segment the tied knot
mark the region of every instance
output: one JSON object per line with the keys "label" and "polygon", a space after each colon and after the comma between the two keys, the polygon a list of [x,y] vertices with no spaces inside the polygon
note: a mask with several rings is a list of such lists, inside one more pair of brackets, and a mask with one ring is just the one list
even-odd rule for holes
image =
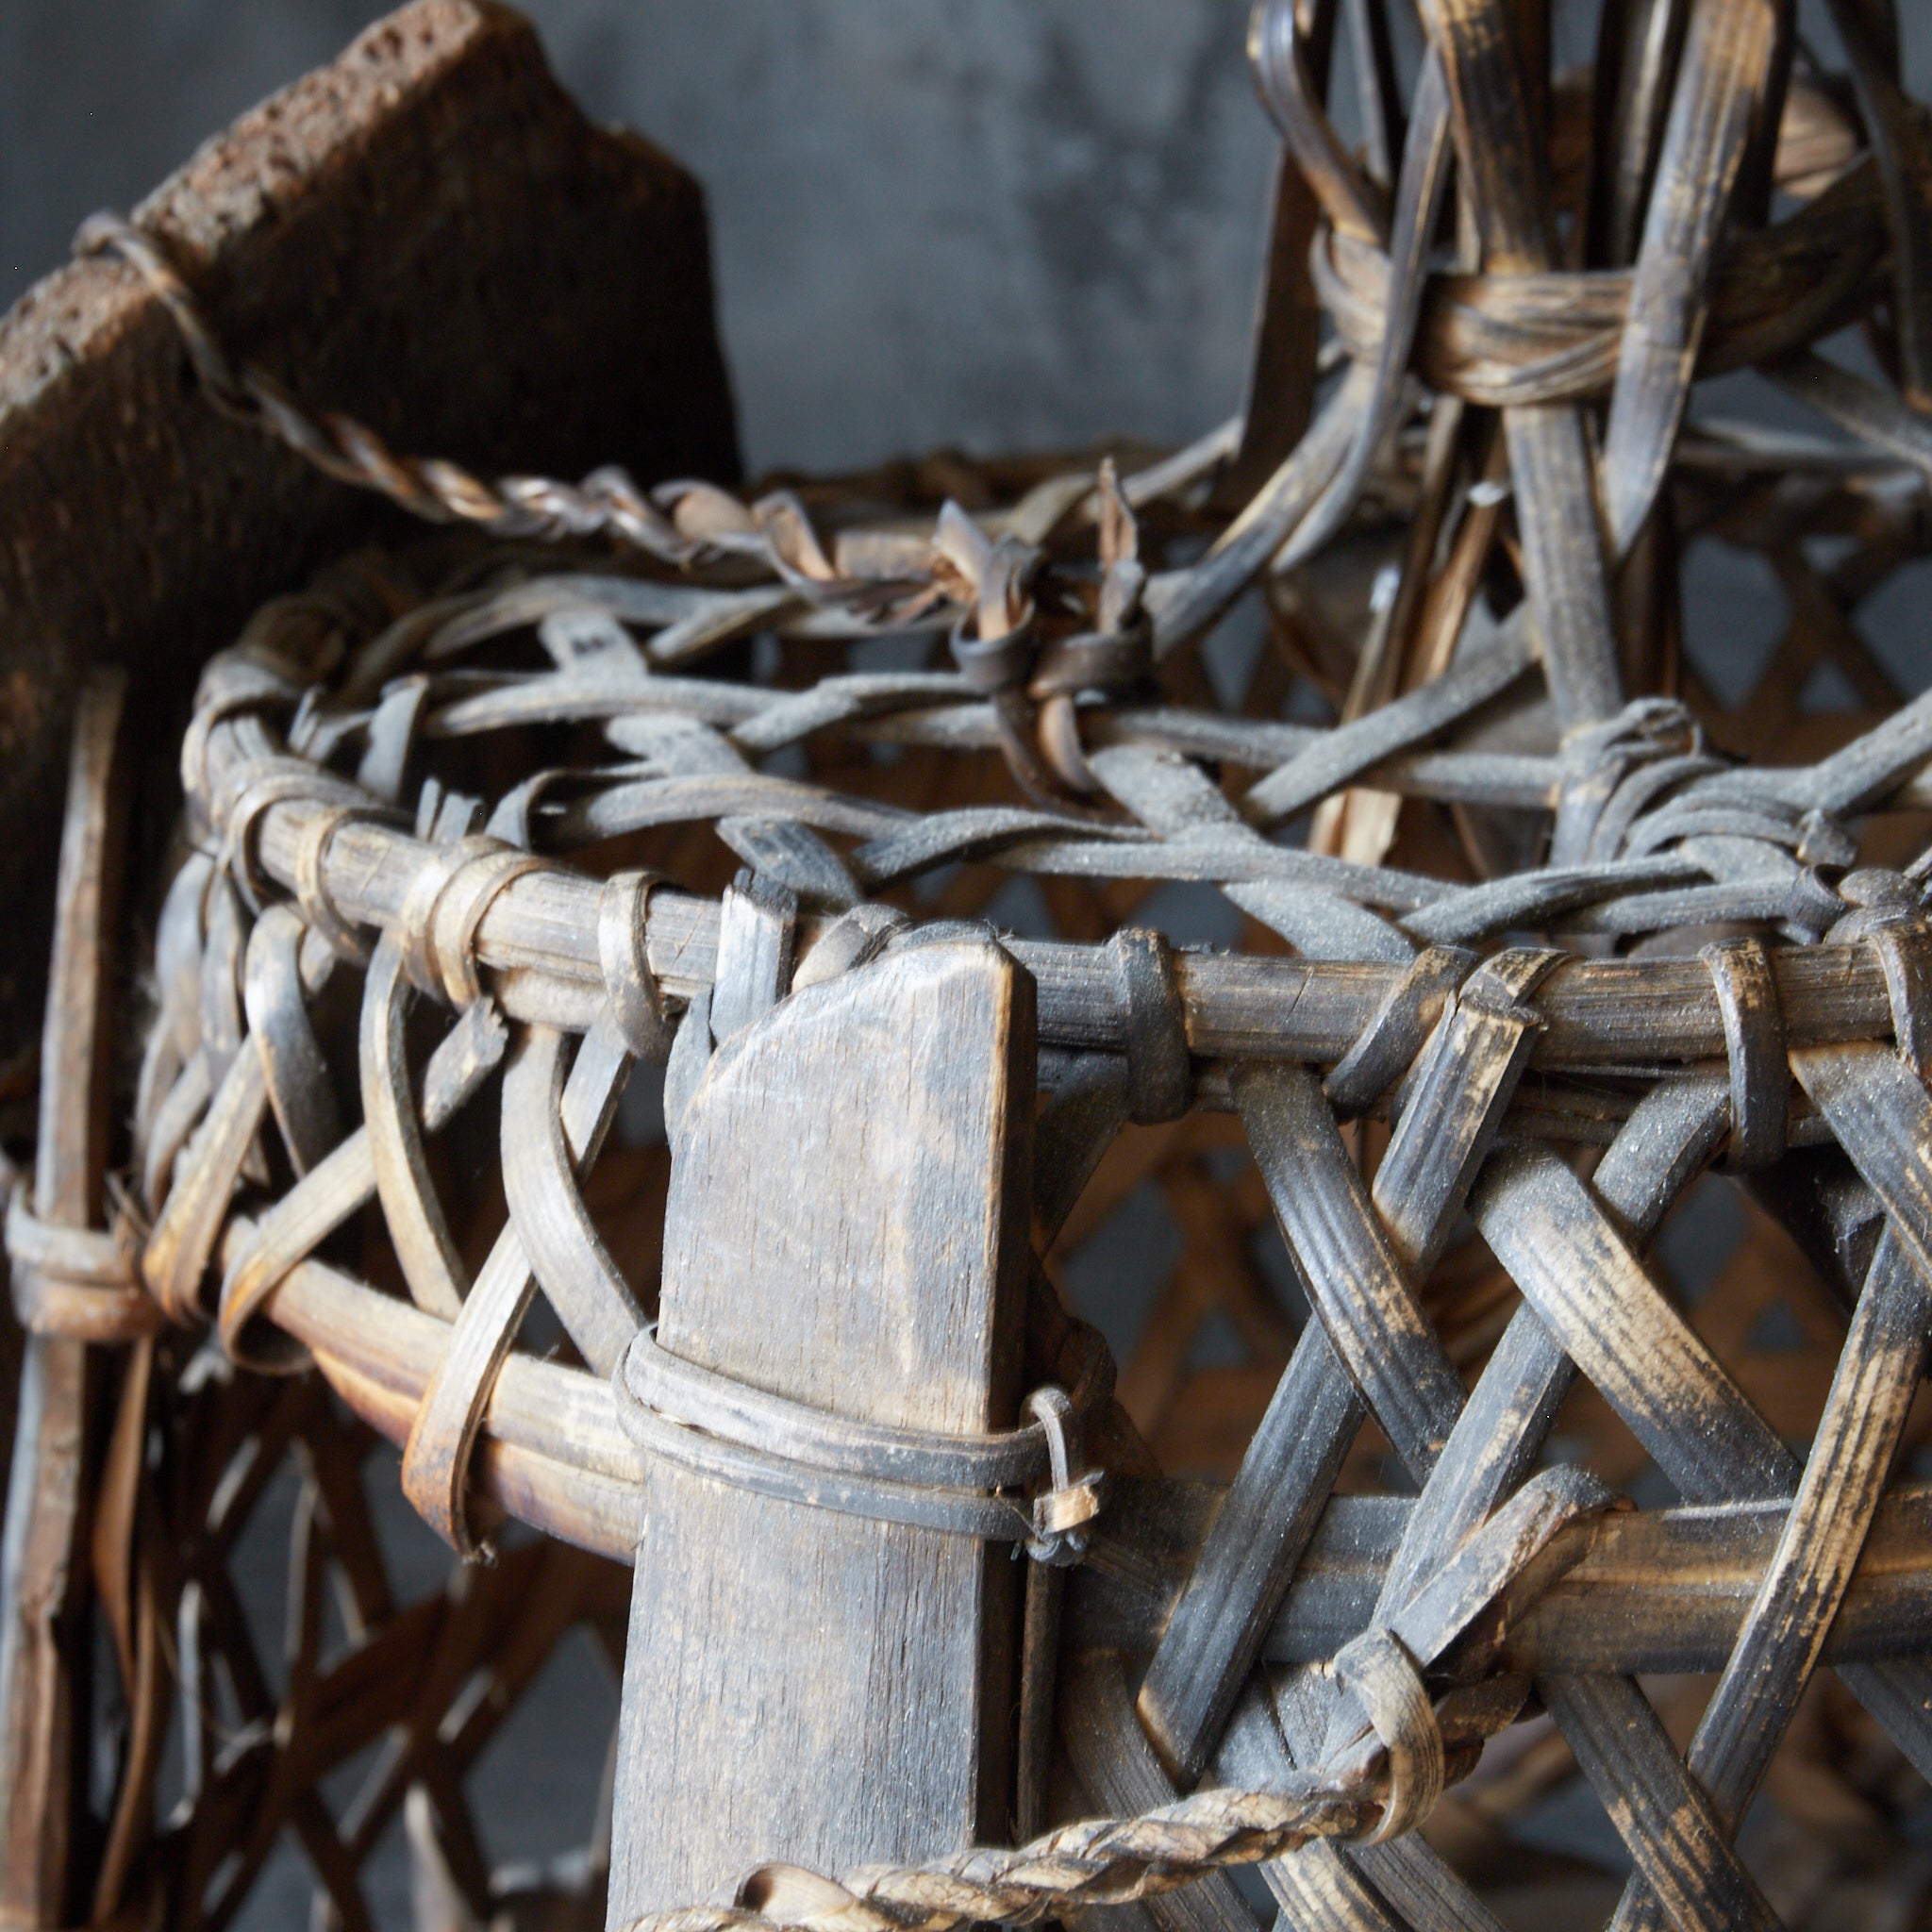
{"label": "tied knot", "polygon": [[1565,737],[1561,750],[1562,781],[1550,855],[1552,865],[1577,864],[1594,857],[1616,856],[1634,819],[1655,800],[1683,782],[1724,769],[1720,761],[1707,753],[1701,725],[1679,701],[1659,696],[1633,700],[1613,717],[1574,729]]}
{"label": "tied knot", "polygon": [[1385,1627],[1372,1627],[1344,1646],[1335,1657],[1330,1669],[1339,1683],[1357,1696],[1387,1757],[1388,1791],[1379,1822],[1364,1841],[1374,1844],[1406,1834],[1427,1817],[1443,1791],[1446,1776],[1446,1755],[1441,1727],[1416,1662],[1399,1638]]}
{"label": "tied knot", "polygon": [[1653,694],[1630,700],[1611,718],[1579,726],[1565,736],[1561,752],[1565,767],[1579,775],[1666,757],[1701,755],[1706,747],[1703,728],[1688,707],[1676,698]]}
{"label": "tied knot", "polygon": [[1046,1565],[1066,1566],[1077,1563],[1085,1555],[1088,1540],[1087,1526],[1099,1515],[1104,1500],[1105,1474],[1086,1467],[1079,1416],[1065,1391],[1049,1384],[1029,1396],[1024,1408],[1045,1430],[1049,1459],[1049,1486],[1034,1499],[1032,1508],[1033,1537],[1023,1545],[1027,1557]]}
{"label": "tied knot", "polygon": [[125,1342],[158,1331],[163,1312],[143,1288],[139,1270],[137,1236],[125,1203],[110,1231],[63,1225],[39,1219],[30,1206],[31,1180],[9,1173],[6,1177],[5,1245],[8,1260],[12,1304],[23,1329],[31,1334],[58,1336],[93,1343]]}
{"label": "tied knot", "polygon": [[992,703],[1003,752],[1022,790],[1040,802],[1067,808],[1069,795],[1091,796],[1102,789],[1086,758],[1075,708],[1082,693],[1114,696],[1130,691],[1150,677],[1154,662],[1152,625],[1141,603],[1147,574],[1138,556],[1138,528],[1109,458],[1101,466],[1095,494],[1100,570],[1096,581],[1050,574],[1043,551],[1009,534],[991,541],[954,503],[944,506],[934,535],[934,568],[965,605],[951,635],[951,652],[969,688]]}

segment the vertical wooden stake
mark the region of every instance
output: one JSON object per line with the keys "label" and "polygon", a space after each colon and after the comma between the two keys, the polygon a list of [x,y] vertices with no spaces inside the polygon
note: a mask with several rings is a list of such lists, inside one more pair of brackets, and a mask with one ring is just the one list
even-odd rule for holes
{"label": "vertical wooden stake", "polygon": [[[669,1196],[658,1341],[671,1353],[768,1391],[858,1420],[960,1433],[1013,1424],[1024,1326],[1035,1051],[1032,979],[991,943],[936,941],[798,993],[720,1047],[688,1105]],[[778,1501],[658,1462],[647,1473],[645,1530],[636,1570],[620,1734],[608,1923],[703,1899],[753,1865],[784,1859],[831,1873],[944,1852],[1006,1833],[1018,1570],[1007,1546]]]}
{"label": "vertical wooden stake", "polygon": [[[25,1342],[0,1570],[0,1924],[49,1926],[66,1924],[75,1851],[73,1835],[87,1766],[84,1718],[89,1634],[82,1622],[90,1369],[86,1343],[58,1336],[29,1335]],[[100,1210],[106,1158],[108,1051],[103,1023],[122,854],[114,770],[125,696],[125,675],[117,671],[95,674],[77,705],[59,861],[55,936],[40,1070],[41,1103],[33,1201],[35,1216],[57,1226],[87,1227]]]}

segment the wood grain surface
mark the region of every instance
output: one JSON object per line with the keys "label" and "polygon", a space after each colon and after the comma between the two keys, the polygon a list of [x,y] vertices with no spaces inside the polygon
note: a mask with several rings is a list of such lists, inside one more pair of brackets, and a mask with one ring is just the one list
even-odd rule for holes
{"label": "wood grain surface", "polygon": [[[911,951],[799,995],[721,1047],[686,1109],[670,1202],[658,1335],[667,1351],[764,1390],[862,1420],[961,1433],[1011,1424],[1025,1287],[1033,1023],[1030,982],[991,946],[939,943]],[[1006,1829],[1017,1577],[1005,1551],[942,1533],[789,1505],[661,1465],[649,1473],[625,1688],[611,1890],[611,1920],[703,1895],[757,1863],[778,1859],[826,1868],[934,1854]]]}

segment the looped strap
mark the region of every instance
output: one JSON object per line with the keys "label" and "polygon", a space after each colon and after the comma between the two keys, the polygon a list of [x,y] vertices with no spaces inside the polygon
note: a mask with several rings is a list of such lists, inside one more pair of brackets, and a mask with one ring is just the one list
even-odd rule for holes
{"label": "looped strap", "polygon": [[[1039,1561],[1061,1564],[1077,1560],[1085,1549],[1085,1526],[1100,1512],[1105,1476],[1086,1467],[1080,1450],[1080,1422],[1112,1391],[1111,1360],[1098,1336],[1091,1336],[1074,1396],[1057,1389],[1040,1390],[1026,1404],[1036,1420],[1022,1429],[974,1437],[856,1421],[743,1384],[671,1354],[658,1345],[654,1324],[636,1335],[611,1377],[621,1424],[632,1440],[655,1454],[707,1477],[790,1502],[989,1541],[1019,1542]],[[999,1491],[1045,1477],[1048,1487],[1030,1505]]]}
{"label": "looped strap", "polygon": [[1699,954],[1710,972],[1720,1006],[1728,1057],[1732,1111],[1729,1165],[1741,1169],[1765,1167],[1782,1158],[1787,1142],[1790,1076],[1784,1026],[1770,956],[1760,941],[1738,939],[1704,947]]}
{"label": "looped strap", "polygon": [[653,1064],[663,1064],[670,1053],[674,1033],[664,1010],[661,991],[649,965],[646,940],[649,897],[659,879],[656,874],[630,870],[611,875],[600,891],[597,913],[597,937],[600,966],[619,1034],[633,1056]]}
{"label": "looped strap", "polygon": [[469,835],[440,853],[411,881],[405,893],[394,926],[405,970],[415,986],[458,1009],[468,1008],[481,993],[473,950],[476,932],[491,903],[514,878],[547,866],[542,858],[483,835]]}
{"label": "looped strap", "polygon": [[1479,964],[1478,956],[1461,947],[1430,946],[1415,957],[1401,978],[1384,997],[1365,1030],[1328,1074],[1323,1090],[1339,1115],[1360,1114],[1400,1079],[1424,1046],[1447,1002]]}
{"label": "looped strap", "polygon": [[252,711],[295,708],[301,693],[285,675],[258,660],[229,652],[212,661],[203,672],[189,725],[183,739],[179,769],[184,794],[211,818],[207,760],[209,738],[215,727],[230,718]]}
{"label": "looped strap", "polygon": [[1376,1844],[1414,1829],[1430,1812],[1444,1790],[1446,1773],[1443,1739],[1436,1712],[1412,1657],[1399,1640],[1386,1628],[1374,1626],[1338,1652],[1330,1667],[1337,1681],[1357,1697],[1386,1752],[1389,1787],[1379,1824],[1362,1841]]}
{"label": "looped strap", "polygon": [[1456,992],[1457,1007],[1496,1017],[1525,1017],[1535,1021],[1534,1010],[1524,1004],[1546,977],[1570,956],[1557,948],[1509,947],[1490,956]]}
{"label": "looped strap", "polygon": [[1191,1071],[1186,1033],[1185,1009],[1169,943],[1161,933],[1148,928],[1126,927],[1117,933],[1109,945],[1114,977],[1123,1011],[1128,1071],[1131,1119],[1141,1124],[1175,1120],[1186,1112],[1191,1096]]}
{"label": "looped strap", "polygon": [[275,894],[272,884],[262,874],[257,848],[260,821],[271,806],[296,800],[352,808],[364,802],[366,795],[346,781],[329,776],[304,759],[276,758],[258,759],[243,769],[225,798],[210,807],[223,830],[221,861],[227,869],[251,913],[259,914]]}
{"label": "looped strap", "polygon": [[[1900,880],[1904,894],[1860,894],[1856,910],[1838,923],[1829,936],[1834,942],[1865,941],[1874,956],[1885,976],[1896,1051],[1924,1081],[1932,1066],[1932,926],[1919,910],[1908,882]],[[1857,873],[1842,882],[1846,897],[1853,897],[1852,888],[1872,875]]]}
{"label": "looped strap", "polygon": [[373,941],[342,915],[326,885],[327,854],[336,833],[351,824],[394,824],[398,815],[372,806],[336,805],[311,815],[304,823],[297,845],[293,869],[295,896],[306,924],[316,933],[338,958],[352,965],[366,966],[373,951]]}

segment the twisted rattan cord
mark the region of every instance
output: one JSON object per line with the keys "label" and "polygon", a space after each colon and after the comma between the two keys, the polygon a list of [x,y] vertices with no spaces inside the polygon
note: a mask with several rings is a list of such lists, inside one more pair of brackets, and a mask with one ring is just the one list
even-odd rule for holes
{"label": "twisted rattan cord", "polygon": [[[858,1873],[841,1884],[790,1867],[762,1867],[741,1881],[734,1905],[649,1915],[632,1923],[652,1932],[694,1932],[750,1924],[873,1928],[909,1924],[941,1932],[972,1918],[1024,1924],[1078,1905],[1117,1903],[1158,1893],[1219,1869],[1277,1857],[1316,1838],[1368,1833],[1407,1824],[1416,1805],[1425,1809],[1448,1749],[1460,1753],[1514,1716],[1524,1687],[1520,1679],[1450,1690],[1434,1706],[1422,1690],[1417,1668],[1438,1658],[1535,1559],[1558,1527],[1603,1507],[1602,1488],[1574,1472],[1553,1472],[1532,1484],[1355,1650],[1350,1668],[1375,1687],[1368,1726],[1339,1743],[1314,1773],[1288,1774],[1272,1791],[1211,1789],[1131,1818],[1089,1820],[1014,1849],[983,1847],[922,1865]],[[1401,1692],[1391,1687],[1397,1667],[1407,1674]]]}

